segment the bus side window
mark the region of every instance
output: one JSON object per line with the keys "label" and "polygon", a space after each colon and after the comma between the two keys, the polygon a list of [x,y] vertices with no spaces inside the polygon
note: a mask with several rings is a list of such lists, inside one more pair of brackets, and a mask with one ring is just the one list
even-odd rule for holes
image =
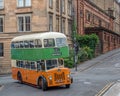
{"label": "bus side window", "polygon": [[43,60],[41,60],[40,65],[41,65],[41,69],[44,70],[45,70],[45,61]]}
{"label": "bus side window", "polygon": [[11,44],[11,48],[15,48],[15,43],[13,41]]}
{"label": "bus side window", "polygon": [[35,47],[38,48],[42,47],[42,44],[40,40],[38,39],[36,39],[35,42]]}
{"label": "bus side window", "polygon": [[15,48],[19,48],[19,42],[16,42],[15,44]]}
{"label": "bus side window", "polygon": [[18,48],[16,46],[16,42],[14,42],[14,48]]}
{"label": "bus side window", "polygon": [[25,62],[21,61],[20,62],[20,68],[23,68],[24,65],[22,64]]}
{"label": "bus side window", "polygon": [[20,41],[20,48],[23,48],[24,46],[24,42],[22,41]]}
{"label": "bus side window", "polygon": [[41,68],[41,61],[37,61],[37,70],[39,70],[40,72]]}
{"label": "bus side window", "polygon": [[31,69],[34,70],[36,69],[35,62],[31,62]]}
{"label": "bus side window", "polygon": [[26,69],[30,69],[30,62],[28,61],[24,62],[26,63]]}
{"label": "bus side window", "polygon": [[28,41],[24,41],[25,48],[29,48],[29,42]]}
{"label": "bus side window", "polygon": [[16,61],[16,66],[19,67],[20,67],[20,65],[19,61]]}
{"label": "bus side window", "polygon": [[32,41],[28,42],[30,43],[30,48],[34,48],[34,42]]}
{"label": "bus side window", "polygon": [[44,47],[54,47],[55,46],[55,42],[54,39],[44,39]]}

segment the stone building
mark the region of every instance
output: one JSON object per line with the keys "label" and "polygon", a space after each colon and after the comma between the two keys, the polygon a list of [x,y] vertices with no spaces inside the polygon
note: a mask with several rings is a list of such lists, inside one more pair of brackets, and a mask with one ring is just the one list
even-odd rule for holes
{"label": "stone building", "polygon": [[[119,20],[119,15],[117,19],[114,15],[114,11],[109,8],[110,6],[111,8],[111,3],[114,6],[113,0],[106,0],[99,0],[99,3],[98,0],[74,0],[75,11],[75,15],[77,26],[77,32],[82,35],[83,34],[89,34],[94,33],[98,35],[100,40],[98,45],[97,48],[97,52],[102,53],[108,52],[109,51],[120,47],[120,36],[119,32],[120,32],[118,27],[116,27],[120,25]],[[107,11],[103,10],[105,9],[109,9]],[[118,8],[117,9],[118,12],[120,7]],[[114,25],[116,25],[116,22],[118,25],[116,26]],[[109,3],[109,4],[105,4],[105,3]],[[116,4],[118,4],[117,2]],[[118,14],[120,14],[119,12]]]}
{"label": "stone building", "polygon": [[[40,32],[53,31],[62,32],[68,36],[68,40],[70,39],[71,27],[71,8],[72,4],[71,0],[62,0],[62,3],[60,3],[60,0],[0,0],[0,74],[3,73],[7,73],[11,72],[11,67],[10,48],[10,43],[12,38],[16,36],[27,34],[37,33]],[[62,7],[62,11],[60,11],[61,9]],[[62,26],[62,27],[59,26],[63,25]],[[72,43],[70,42],[69,42],[70,44]]]}
{"label": "stone building", "polygon": [[109,3],[108,0],[89,0],[92,2],[103,10],[107,13],[112,15],[116,18],[115,19],[113,23],[113,31],[117,33],[118,34],[120,34],[120,2],[119,4],[118,0],[109,0]]}

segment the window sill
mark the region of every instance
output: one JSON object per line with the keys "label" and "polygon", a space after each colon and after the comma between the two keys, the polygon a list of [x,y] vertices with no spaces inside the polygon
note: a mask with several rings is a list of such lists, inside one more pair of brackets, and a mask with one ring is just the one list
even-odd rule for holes
{"label": "window sill", "polygon": [[17,9],[28,8],[32,8],[32,6],[25,6],[21,7],[17,7]]}

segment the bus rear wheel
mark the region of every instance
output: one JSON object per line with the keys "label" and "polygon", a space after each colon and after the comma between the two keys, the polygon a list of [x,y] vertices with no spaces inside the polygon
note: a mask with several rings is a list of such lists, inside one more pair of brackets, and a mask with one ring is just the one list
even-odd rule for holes
{"label": "bus rear wheel", "polygon": [[22,76],[20,72],[18,72],[17,77],[17,78],[21,84],[23,83],[22,78]]}

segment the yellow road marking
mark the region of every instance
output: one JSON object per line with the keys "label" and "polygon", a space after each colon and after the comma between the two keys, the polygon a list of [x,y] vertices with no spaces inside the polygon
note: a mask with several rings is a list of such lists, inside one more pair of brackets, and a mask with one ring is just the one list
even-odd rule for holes
{"label": "yellow road marking", "polygon": [[98,92],[99,93],[94,96],[102,96],[106,93],[105,92],[109,90],[111,86],[112,86],[116,83],[114,82],[110,82],[112,83],[108,83],[103,89]]}

